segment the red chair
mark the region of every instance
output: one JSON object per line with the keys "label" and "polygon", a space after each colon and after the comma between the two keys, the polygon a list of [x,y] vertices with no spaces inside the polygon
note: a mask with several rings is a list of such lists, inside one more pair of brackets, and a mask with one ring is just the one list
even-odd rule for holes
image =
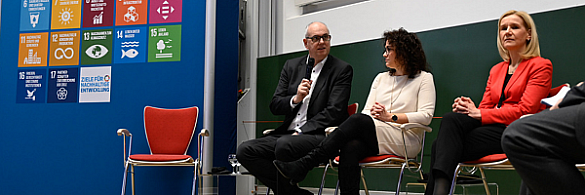
{"label": "red chair", "polygon": [[[126,129],[119,129],[117,132],[119,136],[124,136],[124,160],[125,168],[121,195],[124,195],[126,191],[126,185],[128,170],[129,166],[131,170],[132,186],[132,194],[135,194],[134,185],[134,166],[194,166],[194,173],[192,190],[192,194],[195,194],[197,177],[201,170],[200,158],[195,159],[186,153],[191,142],[196,126],[198,114],[198,107],[194,107],[175,109],[168,109],[146,106],[144,109],[144,119],[145,133],[150,150],[150,154],[131,154],[132,144],[132,134]],[[201,157],[202,136],[209,136],[207,129],[202,129],[198,136],[198,147],[197,156]],[[126,137],[130,138],[129,139],[128,153],[126,153]]]}

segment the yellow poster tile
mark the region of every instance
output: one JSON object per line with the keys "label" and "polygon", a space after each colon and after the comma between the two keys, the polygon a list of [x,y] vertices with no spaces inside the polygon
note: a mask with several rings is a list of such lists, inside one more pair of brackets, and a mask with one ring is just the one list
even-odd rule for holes
{"label": "yellow poster tile", "polygon": [[53,0],[52,8],[51,27],[53,29],[62,29],[79,28],[80,26],[82,14],[81,13],[82,4],[82,0]]}

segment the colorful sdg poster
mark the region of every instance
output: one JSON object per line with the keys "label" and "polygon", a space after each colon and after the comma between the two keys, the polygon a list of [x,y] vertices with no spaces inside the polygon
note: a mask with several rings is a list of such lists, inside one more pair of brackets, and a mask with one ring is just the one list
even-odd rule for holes
{"label": "colorful sdg poster", "polygon": [[149,30],[148,51],[148,62],[155,62],[176,61],[180,61],[181,57],[181,25],[169,25],[165,26],[151,26]]}
{"label": "colorful sdg poster", "polygon": [[20,31],[43,30],[49,30],[49,25],[51,13],[51,0],[21,0],[20,19]]}
{"label": "colorful sdg poster", "polygon": [[81,65],[90,64],[110,64],[112,60],[112,51],[113,33],[112,29],[103,29],[101,30],[89,30],[83,31],[83,36],[81,52]]}
{"label": "colorful sdg poster", "polygon": [[146,62],[147,34],[148,32],[146,27],[131,27],[129,28],[118,28],[116,29],[113,53],[114,53],[114,63],[137,63]]}

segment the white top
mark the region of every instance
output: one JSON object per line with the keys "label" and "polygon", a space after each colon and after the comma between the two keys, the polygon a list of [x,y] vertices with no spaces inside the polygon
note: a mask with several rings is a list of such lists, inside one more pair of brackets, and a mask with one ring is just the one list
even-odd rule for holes
{"label": "white top", "polygon": [[[392,76],[387,72],[379,73],[373,81],[364,109],[362,111],[363,114],[370,115],[370,110],[375,102],[385,105],[386,109],[392,113],[404,113],[408,118],[409,123],[419,123],[425,125],[429,125],[432,119],[434,113],[436,98],[436,93],[432,74],[424,71],[412,78],[408,78],[408,75],[398,76]],[[376,130],[380,154],[396,154],[404,157],[404,149],[401,130],[398,128],[380,120],[374,119]],[[419,144],[422,139],[422,131],[415,132],[410,131],[406,133],[406,140],[409,157],[415,157],[421,149]]]}

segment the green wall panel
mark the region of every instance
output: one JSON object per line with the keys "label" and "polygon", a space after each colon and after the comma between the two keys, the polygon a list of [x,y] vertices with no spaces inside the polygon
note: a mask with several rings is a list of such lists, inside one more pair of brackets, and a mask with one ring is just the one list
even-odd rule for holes
{"label": "green wall panel", "polygon": [[[450,112],[453,99],[462,95],[470,97],[475,101],[477,106],[481,100],[490,68],[502,60],[498,53],[496,46],[497,32],[497,20],[482,22],[434,30],[417,33],[423,44],[434,77],[437,94],[437,100],[435,116],[442,116],[445,112]],[[537,26],[542,56],[553,61],[553,87],[566,83],[573,85],[585,79],[582,73],[585,72],[585,25],[585,6],[540,13],[532,15]],[[371,83],[377,73],[385,70],[384,60],[382,56],[383,46],[381,39],[376,39],[357,43],[336,46],[331,48],[331,54],[348,62],[354,67],[354,74],[350,102],[358,102],[360,106],[359,110],[363,109]],[[277,84],[281,68],[286,60],[295,57],[306,55],[306,51],[258,59],[258,78],[257,121],[281,121],[283,116],[273,116],[270,112],[268,106]],[[399,170],[383,170],[375,169],[365,171],[369,189],[395,191]],[[518,194],[520,179],[515,171],[486,171],[489,182],[497,182],[500,188],[500,194]],[[430,126],[434,129],[433,133],[428,133],[424,148],[425,156],[423,168],[425,172],[429,170],[430,149],[440,124],[440,119],[434,119]],[[300,186],[319,186],[322,169],[315,169]],[[261,136],[261,132],[265,129],[278,127],[279,123],[257,123],[257,136]],[[403,183],[402,190],[408,182],[416,182],[416,174],[411,174],[407,174]],[[331,172],[327,183],[326,187],[334,187],[336,177]]]}

